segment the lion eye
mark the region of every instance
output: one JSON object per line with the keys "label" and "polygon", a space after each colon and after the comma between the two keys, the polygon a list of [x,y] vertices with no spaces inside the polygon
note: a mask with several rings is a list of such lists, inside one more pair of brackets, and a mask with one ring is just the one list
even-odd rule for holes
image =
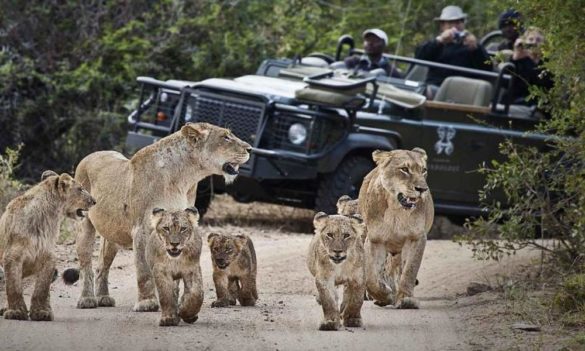
{"label": "lion eye", "polygon": [[224,136],[224,140],[230,142],[232,141],[231,137],[229,135],[225,135],[227,136]]}
{"label": "lion eye", "polygon": [[343,236],[344,239],[348,239],[350,236],[351,235],[347,233],[346,232]]}
{"label": "lion eye", "polygon": [[164,226],[163,229],[164,231],[169,232],[170,230],[171,229],[167,226]]}
{"label": "lion eye", "polygon": [[325,235],[329,238],[333,239],[333,234],[332,233],[328,233]]}
{"label": "lion eye", "polygon": [[181,233],[185,233],[188,229],[187,227],[181,227],[180,230]]}
{"label": "lion eye", "polygon": [[399,169],[401,170],[400,171],[408,175],[409,174],[409,170],[408,167],[403,167]]}

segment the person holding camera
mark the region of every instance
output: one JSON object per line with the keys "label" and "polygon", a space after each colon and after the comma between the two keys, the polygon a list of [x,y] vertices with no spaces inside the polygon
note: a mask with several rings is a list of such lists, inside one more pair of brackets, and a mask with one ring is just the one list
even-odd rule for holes
{"label": "person holding camera", "polygon": [[[435,38],[424,43],[417,48],[415,54],[415,58],[425,60],[475,69],[488,70],[492,70],[492,65],[489,56],[486,51],[478,42],[476,36],[465,30],[465,23],[467,16],[460,7],[451,5],[443,8],[440,17],[433,19],[439,22],[439,26],[441,33]],[[427,97],[432,99],[444,79],[450,76],[466,76],[463,73],[451,70],[431,67],[429,70],[426,81],[428,86],[427,91]]]}
{"label": "person holding camera", "polygon": [[389,77],[402,78],[402,75],[399,69],[392,64],[383,54],[385,49],[388,44],[388,38],[386,33],[380,29],[376,28],[365,30],[362,35],[364,42],[364,55],[353,55],[344,59],[345,68],[356,71],[371,72],[375,70],[381,70],[382,74]]}
{"label": "person holding camera", "polygon": [[512,104],[534,106],[537,102],[533,99],[529,99],[529,87],[533,85],[543,88],[546,90],[551,88],[553,83],[550,74],[542,67],[542,45],[545,39],[541,30],[535,27],[531,27],[526,30],[522,36],[515,41],[512,57],[510,61],[515,65],[515,79],[511,88],[507,95],[510,103]]}

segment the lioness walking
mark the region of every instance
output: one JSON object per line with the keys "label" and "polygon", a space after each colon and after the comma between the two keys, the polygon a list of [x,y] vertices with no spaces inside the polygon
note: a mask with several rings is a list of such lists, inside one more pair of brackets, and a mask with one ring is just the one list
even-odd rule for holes
{"label": "lioness walking", "polygon": [[[365,245],[367,273],[367,292],[375,299],[375,303],[382,306],[392,304],[399,308],[419,308],[418,301],[412,296],[424,251],[428,234],[434,218],[434,208],[432,198],[426,181],[427,171],[426,165],[427,155],[423,149],[415,148],[411,151],[405,150],[382,151],[378,150],[373,153],[373,158],[377,166],[364,179],[359,196],[359,209],[364,218],[367,234]],[[386,275],[384,273],[386,263]],[[388,284],[384,276],[388,279]]]}
{"label": "lioness walking", "polygon": [[30,319],[36,321],[50,321],[54,318],[50,303],[50,285],[53,280],[55,272],[55,261],[53,252],[55,241],[58,236],[61,222],[65,216],[75,219],[84,217],[86,211],[96,203],[90,194],[76,181],[69,175],[65,173],[59,175],[51,171],[45,171],[41,182],[10,202],[0,220],[0,256],[5,271],[7,307],[4,313],[4,319],[27,320],[29,316],[23,296],[22,279],[36,273],[36,278],[34,290],[31,300]]}
{"label": "lioness walking", "polygon": [[[108,291],[108,276],[110,267],[119,247],[133,247],[138,285],[138,300],[133,307],[134,311],[157,311],[158,306],[151,274],[145,259],[146,242],[150,232],[150,216],[155,207],[171,209],[183,209],[194,205],[198,181],[210,175],[223,175],[227,183],[233,182],[238,173],[238,167],[248,161],[251,146],[237,138],[229,130],[205,123],[187,123],[178,131],[140,150],[130,159],[115,151],[103,151],[90,154],[79,163],[76,172],[76,178],[97,199],[98,204],[89,211],[89,217],[83,221],[83,229],[77,239],[77,251],[83,279],[83,288],[77,308],[94,308],[98,306],[114,306],[115,302]],[[102,237],[94,290],[92,263],[93,244],[96,232]]]}
{"label": "lioness walking", "polygon": [[[315,234],[310,244],[307,259],[307,265],[311,274],[315,277],[315,281],[318,292],[318,300],[323,309],[324,318],[319,327],[320,330],[338,330],[341,318],[345,327],[362,327],[361,311],[365,290],[365,264],[364,251],[361,237],[365,228],[361,218],[357,215],[348,216],[338,215],[327,215],[320,211],[314,218]],[[342,302],[339,309],[336,287],[343,284],[344,290]]]}

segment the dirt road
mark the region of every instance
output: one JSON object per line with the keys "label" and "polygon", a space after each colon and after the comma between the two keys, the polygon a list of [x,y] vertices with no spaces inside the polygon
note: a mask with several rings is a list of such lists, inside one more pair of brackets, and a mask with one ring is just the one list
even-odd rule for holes
{"label": "dirt road", "polygon": [[[0,350],[249,350],[352,350],[356,349],[405,350],[466,350],[471,348],[465,341],[466,327],[459,317],[455,306],[457,294],[462,294],[471,280],[481,281],[515,267],[518,262],[525,262],[530,253],[515,256],[500,264],[473,261],[469,250],[449,241],[429,241],[419,276],[420,284],[414,292],[421,300],[421,310],[396,310],[390,307],[381,308],[365,301],[362,313],[365,327],[334,332],[321,332],[316,329],[323,313],[314,298],[314,283],[305,265],[306,251],[311,235],[287,233],[277,228],[265,230],[245,228],[256,246],[259,268],[258,275],[259,299],[257,307],[216,309],[209,306],[215,297],[211,275],[211,262],[208,249],[205,244],[201,262],[205,288],[205,301],[197,322],[192,325],[181,323],[179,327],[163,328],[158,326],[159,313],[135,313],[130,311],[137,293],[131,251],[121,251],[115,259],[110,276],[110,293],[116,300],[116,307],[80,311],[74,307],[81,289],[80,285],[66,286],[59,280],[53,284],[51,295],[55,318],[53,322],[19,322],[0,319]],[[59,245],[58,249],[60,260],[59,271],[74,264],[65,261],[74,257],[74,246]],[[220,227],[204,227],[204,236],[212,231],[229,233],[242,232],[241,228],[229,225]],[[26,299],[28,304],[32,290],[29,286]]]}

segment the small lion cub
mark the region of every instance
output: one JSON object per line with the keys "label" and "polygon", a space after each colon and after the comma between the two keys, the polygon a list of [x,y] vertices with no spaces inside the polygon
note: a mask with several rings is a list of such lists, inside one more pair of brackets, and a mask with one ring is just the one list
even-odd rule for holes
{"label": "small lion cub", "polygon": [[[318,301],[322,306],[324,314],[324,319],[319,326],[319,330],[338,330],[341,318],[345,327],[362,327],[361,310],[366,289],[365,280],[365,254],[361,237],[365,229],[362,219],[359,215],[346,216],[340,215],[328,215],[319,211],[314,218],[315,235],[310,243],[307,260],[307,265],[311,274],[315,277],[315,281],[318,292]],[[344,291],[341,306],[339,309],[336,286],[344,285]]]}
{"label": "small lion cub", "polygon": [[[202,238],[197,230],[198,226],[199,215],[196,208],[192,207],[184,210],[170,211],[158,208],[153,209],[151,219],[152,231],[147,243],[146,260],[151,270],[157,290],[162,313],[159,326],[175,326],[179,324],[180,319],[190,324],[196,321],[203,302],[202,275],[200,265],[200,258],[202,246]],[[181,278],[184,285],[184,291],[179,302],[179,282]]]}
{"label": "small lion cub", "polygon": [[236,298],[242,306],[254,306],[258,297],[256,285],[257,265],[255,250],[251,239],[245,235],[225,235],[212,233],[208,235],[208,243],[210,248],[213,268],[213,276],[217,297],[216,301],[212,302],[212,307],[224,307],[236,304]]}
{"label": "small lion cub", "polygon": [[54,279],[55,269],[55,260],[53,252],[55,241],[59,234],[60,226],[64,216],[74,219],[84,217],[89,208],[97,203],[92,196],[76,181],[67,172],[60,175],[52,171],[45,171],[42,176],[41,182],[11,201],[0,219],[0,256],[5,273],[7,304],[7,308],[4,312],[4,319],[26,320],[30,317],[23,297],[23,278],[36,274],[36,278],[34,290],[31,300],[30,319],[34,321],[52,321],[54,317],[50,304],[50,285]]}

